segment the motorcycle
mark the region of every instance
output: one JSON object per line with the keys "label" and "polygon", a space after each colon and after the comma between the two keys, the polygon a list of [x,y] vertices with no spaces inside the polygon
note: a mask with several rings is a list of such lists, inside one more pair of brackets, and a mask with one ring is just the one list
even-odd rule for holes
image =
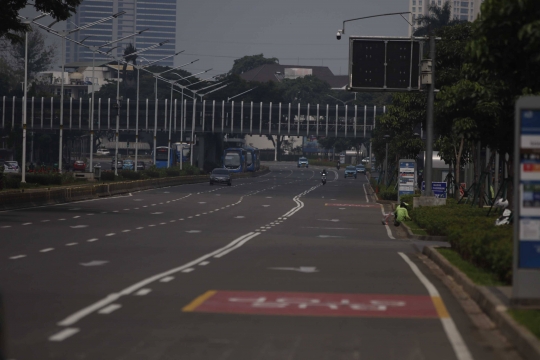
{"label": "motorcycle", "polygon": [[323,185],[325,185],[327,180],[326,179],[326,175],[323,175],[321,180]]}
{"label": "motorcycle", "polygon": [[502,215],[495,220],[495,226],[508,225],[512,223],[513,221],[513,214],[511,210],[507,209],[508,205],[508,200],[504,199],[500,199],[495,202],[494,206],[499,208],[504,209]]}

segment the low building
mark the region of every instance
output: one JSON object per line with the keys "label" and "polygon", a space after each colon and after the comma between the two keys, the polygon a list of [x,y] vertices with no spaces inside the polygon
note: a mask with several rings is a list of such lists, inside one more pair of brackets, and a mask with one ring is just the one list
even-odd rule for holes
{"label": "low building", "polygon": [[[65,64],[64,81],[64,96],[69,98],[78,99],[88,94],[92,94],[92,89],[99,91],[101,87],[108,80],[116,81],[118,76],[118,65],[107,62],[96,62],[92,68],[92,62],[77,62]],[[62,71],[45,71],[37,74],[36,86],[42,90],[58,96],[61,94],[62,80]],[[133,65],[128,65],[126,71],[131,72],[134,70]],[[123,65],[120,65],[121,72]]]}
{"label": "low building", "polygon": [[283,65],[279,64],[266,64],[245,72],[240,75],[241,78],[247,81],[258,82],[280,82],[286,79],[294,79],[310,75],[315,77],[328,83],[333,90],[344,90],[348,82],[348,75],[334,75],[328,67],[322,66]]}

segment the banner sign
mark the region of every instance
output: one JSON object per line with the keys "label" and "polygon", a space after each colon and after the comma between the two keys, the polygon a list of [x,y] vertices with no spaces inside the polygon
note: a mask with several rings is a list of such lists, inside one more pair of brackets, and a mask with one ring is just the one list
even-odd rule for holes
{"label": "banner sign", "polygon": [[410,195],[414,194],[416,168],[416,164],[415,160],[411,159],[399,159],[398,194],[398,200],[399,202],[402,195]]}
{"label": "banner sign", "polygon": [[516,178],[514,192],[514,254],[513,277],[513,301],[525,301],[528,305],[535,301],[540,305],[540,96],[528,96],[519,98],[515,106],[515,139],[514,158]]}

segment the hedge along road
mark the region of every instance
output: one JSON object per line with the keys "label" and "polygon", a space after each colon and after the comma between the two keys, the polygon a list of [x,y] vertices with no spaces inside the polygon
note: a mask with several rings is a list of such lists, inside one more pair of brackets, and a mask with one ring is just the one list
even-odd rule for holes
{"label": "hedge along road", "polygon": [[329,358],[403,359],[412,357],[445,359],[494,358],[468,319],[446,290],[412,254],[415,250],[407,241],[390,239],[380,221],[380,207],[325,206],[329,203],[367,205],[364,189],[365,179],[346,179],[330,176],[327,185],[321,186],[318,171],[278,165],[265,177],[235,181],[234,187],[212,187],[207,184],[197,184],[146,191],[123,197],[2,213],[3,233],[9,233],[9,240],[1,244],[0,280],[4,291],[11,359],[66,359],[81,358],[124,359],[163,359],[226,358],[234,359]]}

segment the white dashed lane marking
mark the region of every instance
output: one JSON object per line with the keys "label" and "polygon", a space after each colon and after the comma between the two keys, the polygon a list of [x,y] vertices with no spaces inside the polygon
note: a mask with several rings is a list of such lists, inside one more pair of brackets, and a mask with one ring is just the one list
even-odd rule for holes
{"label": "white dashed lane marking", "polygon": [[112,304],[98,311],[99,314],[109,314],[122,307],[122,305],[118,304]]}

